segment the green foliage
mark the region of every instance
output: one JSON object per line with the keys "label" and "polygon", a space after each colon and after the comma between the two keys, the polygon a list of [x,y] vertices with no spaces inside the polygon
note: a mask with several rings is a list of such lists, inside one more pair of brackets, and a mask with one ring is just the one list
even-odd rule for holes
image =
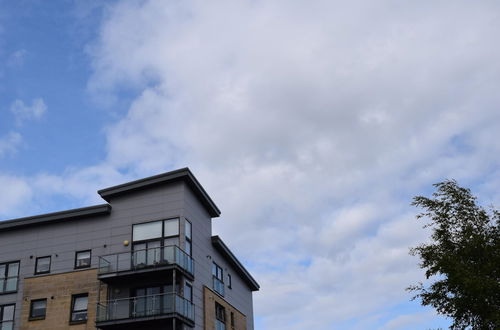
{"label": "green foliage", "polygon": [[434,307],[441,314],[453,319],[452,329],[500,329],[500,212],[492,208],[488,211],[476,204],[476,199],[468,189],[459,187],[456,181],[448,180],[434,185],[436,190],[431,198],[416,196],[411,204],[424,210],[416,218],[426,220],[425,226],[432,229],[431,241],[410,249],[410,254],[421,257],[420,267],[425,270],[426,279],[430,279],[428,286],[421,283],[407,288],[417,294],[412,299],[420,299],[422,305]]}

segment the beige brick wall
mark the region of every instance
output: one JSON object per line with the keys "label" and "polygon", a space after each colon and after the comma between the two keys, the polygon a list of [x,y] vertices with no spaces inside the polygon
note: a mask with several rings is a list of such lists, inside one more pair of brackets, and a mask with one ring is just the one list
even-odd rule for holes
{"label": "beige brick wall", "polygon": [[[246,330],[246,316],[239,311],[210,289],[208,287],[204,287],[204,329],[207,330],[215,330],[215,301],[221,305],[225,308],[226,316],[226,330]],[[233,328],[231,325],[231,311],[234,315],[235,321],[235,325]]]}
{"label": "beige brick wall", "polygon": [[[21,317],[21,330],[64,330],[69,329],[74,330],[95,329],[95,316],[98,286],[97,273],[95,269],[86,270],[28,278],[24,280],[23,303]],[[72,294],[89,293],[88,308],[88,323],[69,325]],[[44,320],[37,320],[29,321],[30,304],[31,300],[40,299],[47,298],[47,305],[46,316]],[[105,285],[101,285],[101,300],[105,299],[106,291]]]}

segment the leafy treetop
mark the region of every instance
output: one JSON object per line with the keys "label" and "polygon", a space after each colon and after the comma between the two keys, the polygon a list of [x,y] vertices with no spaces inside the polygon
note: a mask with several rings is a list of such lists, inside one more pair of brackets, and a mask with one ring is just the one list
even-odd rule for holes
{"label": "leafy treetop", "polygon": [[413,299],[420,299],[422,305],[434,307],[441,314],[453,319],[452,329],[500,329],[500,212],[492,207],[488,211],[476,204],[476,197],[471,194],[470,190],[459,186],[455,180],[448,180],[434,185],[436,189],[431,198],[420,196],[414,197],[412,204],[424,210],[417,215],[417,219],[428,220],[424,226],[432,228],[431,243],[424,243],[410,249],[410,254],[420,257],[420,267],[425,270],[425,274],[430,284],[417,283],[407,289],[416,293]]}

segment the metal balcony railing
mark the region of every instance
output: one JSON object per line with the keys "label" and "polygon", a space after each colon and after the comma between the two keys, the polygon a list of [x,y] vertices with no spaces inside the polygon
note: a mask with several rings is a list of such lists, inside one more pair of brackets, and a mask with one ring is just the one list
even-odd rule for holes
{"label": "metal balcony railing", "polygon": [[130,319],[139,319],[137,318],[177,314],[194,322],[194,306],[191,302],[175,293],[166,293],[164,294],[150,295],[111,300],[103,302],[97,304],[96,322],[103,322]]}
{"label": "metal balcony railing", "polygon": [[191,257],[177,246],[173,245],[172,246],[158,247],[108,255],[99,257],[98,275],[105,274],[116,273],[126,271],[131,271],[149,268],[160,267],[171,264],[175,264],[179,266],[190,274],[194,276],[193,261]]}
{"label": "metal balcony railing", "polygon": [[225,290],[224,283],[219,279],[215,276],[213,276],[213,289],[222,296],[224,296],[225,292]]}

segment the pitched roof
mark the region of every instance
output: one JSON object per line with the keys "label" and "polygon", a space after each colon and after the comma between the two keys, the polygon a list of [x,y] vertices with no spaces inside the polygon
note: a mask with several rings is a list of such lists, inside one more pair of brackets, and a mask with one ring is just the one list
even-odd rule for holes
{"label": "pitched roof", "polygon": [[213,245],[217,251],[221,253],[226,260],[235,268],[237,272],[245,282],[249,286],[252,291],[258,291],[260,287],[256,281],[245,268],[220,238],[219,236],[212,236],[211,240]]}
{"label": "pitched roof", "polygon": [[0,221],[0,232],[23,227],[32,226],[43,224],[59,222],[77,218],[109,214],[111,210],[111,206],[108,204],[102,204],[93,206],[74,209],[26,217],[3,221]]}
{"label": "pitched roof", "polygon": [[109,202],[112,197],[124,194],[157,185],[179,181],[183,181],[190,187],[212,217],[218,217],[221,212],[189,169],[188,167],[153,176],[126,183],[99,190],[98,193],[104,199]]}

